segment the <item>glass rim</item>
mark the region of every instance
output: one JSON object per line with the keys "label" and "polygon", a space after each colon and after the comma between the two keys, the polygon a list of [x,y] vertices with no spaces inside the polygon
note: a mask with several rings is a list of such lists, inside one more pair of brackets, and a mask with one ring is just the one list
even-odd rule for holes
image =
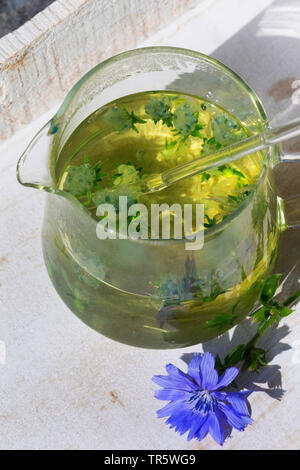
{"label": "glass rim", "polygon": [[[220,61],[200,52],[188,49],[169,46],[150,46],[130,50],[117,54],[99,63],[86,73],[71,89],[66,96],[58,110],[50,122],[57,120],[63,114],[82,85],[95,73],[99,70],[107,66],[122,60],[128,58],[147,53],[157,53],[180,54],[186,57],[192,57],[196,59],[200,59],[215,66],[226,73],[242,87],[250,96],[254,106],[259,114],[263,124],[266,128],[268,125],[268,118],[264,107],[260,99],[255,92],[241,76]],[[223,231],[225,227],[233,221],[249,204],[256,190],[265,174],[265,165],[262,165],[259,177],[251,192],[243,202],[235,210],[219,223],[214,226],[206,228],[204,232],[205,237],[215,236],[219,231]],[[136,239],[130,241],[156,245],[168,243],[177,244],[185,243],[191,241],[185,238],[179,240],[171,239],[161,239],[157,240],[147,239]],[[53,191],[49,191],[63,196],[72,201],[77,203],[82,206],[73,195],[65,191],[57,189]],[[81,207],[84,211],[91,215],[87,208]]]}
{"label": "glass rim", "polygon": [[163,52],[168,53],[180,53],[185,56],[189,56],[198,59],[200,58],[205,61],[212,64],[225,71],[247,91],[260,114],[263,121],[264,122],[268,123],[268,118],[264,107],[260,99],[254,91],[242,77],[226,65],[221,62],[220,61],[200,52],[184,48],[180,48],[171,46],[149,46],[147,47],[137,48],[117,54],[101,62],[95,66],[80,78],[67,94],[59,108],[52,119],[57,118],[63,114],[78,90],[85,82],[89,78],[95,73],[106,66],[115,63],[128,57],[132,57],[137,55],[141,55],[147,52],[152,53],[159,53]]}

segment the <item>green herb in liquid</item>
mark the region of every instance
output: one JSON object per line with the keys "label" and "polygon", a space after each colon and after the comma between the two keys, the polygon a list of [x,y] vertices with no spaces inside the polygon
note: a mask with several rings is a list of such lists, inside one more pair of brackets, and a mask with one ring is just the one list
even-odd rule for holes
{"label": "green herb in liquid", "polygon": [[57,176],[59,187],[74,194],[95,216],[96,208],[100,203],[109,202],[117,205],[119,195],[127,195],[130,201],[143,203],[149,208],[152,203],[184,204],[193,203],[202,203],[205,207],[205,228],[220,222],[231,213],[246,199],[257,180],[260,170],[261,158],[259,154],[248,156],[232,164],[223,166],[181,182],[159,193],[151,195],[140,195],[144,180],[149,174],[161,172],[168,168],[187,162],[228,145],[247,136],[247,130],[232,116],[212,104],[195,97],[172,93],[142,93],[123,98],[100,109],[83,122],[69,139],[62,153],[63,162],[59,164],[60,172]]}

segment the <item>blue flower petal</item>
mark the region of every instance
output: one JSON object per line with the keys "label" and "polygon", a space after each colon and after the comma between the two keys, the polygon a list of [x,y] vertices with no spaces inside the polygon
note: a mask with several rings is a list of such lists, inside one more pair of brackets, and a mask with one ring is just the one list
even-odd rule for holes
{"label": "blue flower petal", "polygon": [[190,425],[192,417],[191,415],[187,413],[188,414],[183,415],[180,422],[177,425],[175,429],[177,429],[175,430],[181,434],[179,435],[182,435],[186,433],[190,428]]}
{"label": "blue flower petal", "polygon": [[249,417],[244,415],[241,415],[234,411],[234,409],[230,406],[224,403],[220,402],[218,404],[218,410],[221,411],[226,420],[231,426],[240,431],[243,431],[247,425],[248,424],[252,424],[253,420]]}
{"label": "blue flower petal", "polygon": [[203,354],[196,353],[191,360],[188,365],[188,374],[197,384],[201,385],[202,380],[200,372],[200,365],[202,360]]}
{"label": "blue flower petal", "polygon": [[152,378],[153,382],[162,387],[171,389],[172,388],[182,390],[186,390],[197,389],[197,387],[188,376],[174,366],[170,364],[166,366],[167,371],[171,374],[166,376],[162,375],[157,375]]}
{"label": "blue flower petal", "polygon": [[226,401],[228,394],[227,392],[223,391],[212,391],[211,393],[211,397],[212,396],[218,400],[225,401]]}
{"label": "blue flower petal", "polygon": [[210,390],[214,388],[218,381],[218,376],[217,372],[214,368],[215,363],[215,359],[213,355],[207,352],[203,354],[202,360],[200,366],[200,370],[202,378],[202,384],[201,382],[202,389]]}
{"label": "blue flower petal", "polygon": [[166,364],[166,369],[170,377],[172,377],[173,382],[178,381],[182,383],[185,383],[189,388],[196,389],[198,388],[193,382],[188,375],[172,364]]}
{"label": "blue flower petal", "polygon": [[166,368],[167,373],[175,378],[181,379],[182,378],[187,378],[187,375],[182,371],[178,368],[172,364],[168,364],[167,363]]}
{"label": "blue flower petal", "polygon": [[250,413],[246,402],[247,396],[244,394],[240,392],[235,392],[228,394],[227,399],[227,400],[232,406],[234,410],[238,413],[242,415],[250,416]]}
{"label": "blue flower petal", "polygon": [[189,433],[187,437],[187,439],[188,441],[196,437],[197,434],[200,429],[204,423],[207,419],[207,415],[203,415],[199,413],[193,415]]}
{"label": "blue flower petal", "polygon": [[155,391],[155,398],[166,401],[173,401],[182,400],[187,397],[188,394],[189,393],[183,390],[171,389],[160,389]]}
{"label": "blue flower petal", "polygon": [[166,424],[170,424],[170,428],[175,428],[175,431],[180,433],[181,435],[185,433],[190,427],[191,422],[193,417],[193,413],[190,411],[181,407],[182,408],[178,409],[172,413],[170,417],[167,419]]}
{"label": "blue flower petal", "polygon": [[[154,375],[152,379],[153,382],[162,387],[178,389],[178,382],[174,383],[174,381],[170,376],[160,375]],[[182,386],[182,384],[180,381],[180,385],[179,389],[183,389],[186,387]]]}
{"label": "blue flower petal", "polygon": [[225,387],[231,383],[235,378],[238,375],[239,371],[236,367],[231,367],[226,370],[219,379],[216,385],[213,389],[214,390],[218,390]]}
{"label": "blue flower petal", "polygon": [[207,414],[200,428],[195,435],[195,438],[199,441],[200,441],[205,438],[209,430],[209,425],[208,414]]}
{"label": "blue flower petal", "polygon": [[218,374],[216,370],[212,369],[209,374],[205,375],[207,376],[202,379],[202,384],[204,389],[211,391],[209,390],[213,390],[216,385],[218,381]]}
{"label": "blue flower petal", "polygon": [[171,416],[171,415],[179,412],[183,412],[181,411],[184,410],[184,402],[182,401],[174,401],[165,405],[164,407],[157,411],[157,416],[160,418]]}
{"label": "blue flower petal", "polygon": [[213,412],[210,412],[208,421],[209,423],[209,432],[210,434],[213,438],[219,445],[223,445],[224,441],[224,435],[222,427],[220,418],[217,413]]}

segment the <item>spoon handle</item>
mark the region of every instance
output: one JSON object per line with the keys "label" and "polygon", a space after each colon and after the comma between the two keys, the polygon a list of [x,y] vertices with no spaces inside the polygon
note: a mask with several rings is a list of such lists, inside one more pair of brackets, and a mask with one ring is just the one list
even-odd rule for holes
{"label": "spoon handle", "polygon": [[162,173],[151,176],[147,181],[147,188],[148,192],[153,192],[161,190],[177,182],[234,161],[252,153],[258,152],[271,145],[277,144],[300,135],[300,119],[296,119],[280,127],[268,128],[261,133],[257,134],[211,154],[195,159],[192,161],[167,170]]}

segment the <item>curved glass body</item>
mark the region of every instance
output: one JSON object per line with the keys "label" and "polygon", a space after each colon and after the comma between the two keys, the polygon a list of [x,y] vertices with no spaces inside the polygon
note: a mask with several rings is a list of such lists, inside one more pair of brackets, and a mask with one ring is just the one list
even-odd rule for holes
{"label": "curved glass body", "polygon": [[184,240],[99,240],[96,235],[96,221],[74,197],[54,187],[60,163],[60,152],[70,135],[83,120],[101,106],[123,96],[143,91],[170,90],[199,96],[225,109],[242,122],[251,134],[260,133],[267,124],[267,118],[259,99],[243,80],[219,62],[195,52],[172,48],[147,48],[121,54],[99,65],[81,79],[69,94],[57,114],[40,134],[40,144],[50,136],[51,150],[48,154],[43,181],[26,183],[26,168],[20,170],[22,183],[49,191],[43,228],[43,246],[46,265],[53,284],[64,301],[76,315],[92,328],[113,339],[131,345],[148,348],[179,348],[206,341],[220,334],[245,317],[253,307],[258,297],[261,280],[271,271],[276,259],[281,221],[272,168],[278,161],[278,149],[274,146],[264,157],[260,177],[255,188],[238,209],[219,224],[205,231],[204,246],[200,251],[186,251]]}

